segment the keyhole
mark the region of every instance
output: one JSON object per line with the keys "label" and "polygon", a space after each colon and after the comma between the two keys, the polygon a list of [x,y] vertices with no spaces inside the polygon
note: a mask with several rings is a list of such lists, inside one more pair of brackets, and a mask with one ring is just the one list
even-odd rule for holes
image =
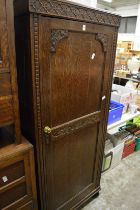
{"label": "keyhole", "polygon": [[102,98],[102,100],[103,102],[106,98],[105,94]]}
{"label": "keyhole", "polygon": [[91,58],[93,61],[96,55],[94,52],[91,57]]}
{"label": "keyhole", "polygon": [[86,31],[86,25],[83,25],[82,28],[83,31]]}
{"label": "keyhole", "polygon": [[8,181],[8,180],[7,176],[3,176],[5,177],[2,177],[2,179],[4,183]]}

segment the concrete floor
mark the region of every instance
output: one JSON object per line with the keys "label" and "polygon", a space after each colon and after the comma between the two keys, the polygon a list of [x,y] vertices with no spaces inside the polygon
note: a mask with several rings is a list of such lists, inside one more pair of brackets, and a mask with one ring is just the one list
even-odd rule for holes
{"label": "concrete floor", "polygon": [[86,206],[81,210],[140,210],[140,151],[136,152],[123,160],[121,162],[118,166],[113,169],[102,175],[101,184],[101,191],[99,197],[90,202],[87,206]]}

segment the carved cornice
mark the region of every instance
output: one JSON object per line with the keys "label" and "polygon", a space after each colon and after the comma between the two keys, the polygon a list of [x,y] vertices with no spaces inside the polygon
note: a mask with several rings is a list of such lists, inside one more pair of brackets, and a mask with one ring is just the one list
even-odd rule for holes
{"label": "carved cornice", "polygon": [[68,37],[68,30],[62,30],[64,29],[61,30],[57,29],[53,29],[51,32],[51,53],[55,53],[56,51],[56,49],[58,42],[62,40],[63,39]]}
{"label": "carved cornice", "polygon": [[34,13],[43,14],[48,16],[59,17],[70,19],[78,20],[88,22],[101,24],[114,26],[119,27],[121,17],[113,14],[98,10],[89,8],[87,8],[83,6],[78,5],[67,2],[60,1],[56,0],[29,0],[30,4],[29,7],[29,11]]}
{"label": "carved cornice", "polygon": [[106,34],[98,33],[96,36],[96,40],[98,40],[102,45],[104,52],[108,51],[107,50],[108,40],[108,36]]}
{"label": "carved cornice", "polygon": [[100,112],[97,112],[90,114],[84,117],[82,117],[76,120],[74,120],[61,126],[59,126],[55,128],[52,129],[52,136],[56,138],[66,136],[64,135],[69,135],[69,134],[74,132],[85,127],[87,127],[96,123],[100,121]]}

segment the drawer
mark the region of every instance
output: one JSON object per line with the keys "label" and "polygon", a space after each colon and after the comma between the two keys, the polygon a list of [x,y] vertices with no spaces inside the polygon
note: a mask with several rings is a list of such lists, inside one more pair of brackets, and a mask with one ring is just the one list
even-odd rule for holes
{"label": "drawer", "polygon": [[0,97],[0,127],[5,125],[10,124],[14,122],[14,115],[13,108],[12,104],[13,104],[12,100],[12,96],[10,97]]}
{"label": "drawer", "polygon": [[10,73],[0,73],[0,96],[4,96],[11,95],[11,84]]}
{"label": "drawer", "polygon": [[23,206],[22,206],[16,210],[33,210],[34,209],[33,204],[33,202],[31,201],[29,202]]}
{"label": "drawer", "polygon": [[21,144],[15,146],[14,144],[1,149],[0,158],[0,210],[8,210],[27,209],[25,210],[32,209],[37,210],[36,185],[35,187],[35,183],[34,162],[34,157],[32,145],[27,142],[24,138],[22,144]]}
{"label": "drawer", "polygon": [[8,66],[8,36],[7,29],[6,18],[7,20],[6,15],[6,13],[5,0],[1,0],[0,3],[0,68],[8,68],[9,64]]}
{"label": "drawer", "polygon": [[22,198],[27,195],[26,184],[25,182],[15,187],[3,192],[2,194],[0,191],[0,209],[2,209]]}
{"label": "drawer", "polygon": [[9,184],[14,181],[24,176],[25,176],[24,161],[19,161],[21,162],[17,162],[9,166],[5,167],[1,169],[0,170],[0,188],[7,185],[8,184]]}

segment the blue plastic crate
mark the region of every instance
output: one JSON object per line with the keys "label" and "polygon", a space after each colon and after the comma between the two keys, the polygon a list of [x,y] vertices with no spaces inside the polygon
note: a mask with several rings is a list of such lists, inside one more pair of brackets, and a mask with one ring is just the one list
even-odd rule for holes
{"label": "blue plastic crate", "polygon": [[114,101],[111,101],[110,103],[109,112],[108,121],[108,125],[112,124],[120,120],[121,120],[123,110],[124,106],[123,104],[118,103]]}

